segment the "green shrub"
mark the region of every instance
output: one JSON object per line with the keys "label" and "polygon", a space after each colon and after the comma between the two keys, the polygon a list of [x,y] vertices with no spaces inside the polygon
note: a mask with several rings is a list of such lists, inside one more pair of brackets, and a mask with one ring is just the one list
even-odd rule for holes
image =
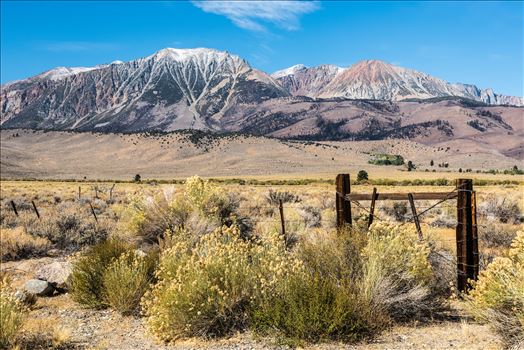
{"label": "green shrub", "polygon": [[2,273],[0,283],[0,348],[7,348],[15,343],[17,337],[26,315],[26,310],[14,296],[9,284],[8,277]]}
{"label": "green shrub", "polygon": [[368,161],[369,164],[380,165],[402,165],[404,164],[404,160],[402,156],[398,155],[384,154],[375,154],[372,159]]}
{"label": "green shrub", "polygon": [[73,269],[71,277],[71,297],[77,302],[91,308],[102,308],[107,307],[104,297],[104,273],[113,260],[118,258],[129,249],[128,245],[121,241],[114,239],[110,239],[91,247],[73,263]]}
{"label": "green shrub", "polygon": [[138,314],[141,299],[153,281],[155,267],[156,267],[157,254],[148,255],[135,251],[130,251],[121,255],[112,262],[103,274],[103,279],[104,299],[106,304],[123,314]]}
{"label": "green shrub", "polygon": [[352,286],[344,284],[340,285],[338,280],[327,276],[322,276],[316,273],[312,275],[304,273],[295,275],[280,284],[276,291],[277,297],[269,296],[257,306],[253,313],[253,321],[255,330],[262,333],[271,333],[277,331],[277,336],[283,336],[282,341],[291,345],[301,345],[304,341],[311,342],[317,342],[321,340],[334,340],[353,341],[369,333],[370,327],[366,307],[352,290]]}
{"label": "green shrub", "polygon": [[336,340],[351,341],[373,333],[384,328],[389,322],[397,320],[402,321],[425,314],[434,304],[430,297],[430,287],[433,280],[433,275],[429,261],[429,246],[418,242],[416,234],[404,227],[390,224],[374,224],[368,233],[354,229],[338,235],[329,235],[325,237],[316,237],[304,242],[299,250],[304,269],[277,284],[275,292],[262,299],[253,312],[254,329],[264,334],[277,332],[286,342],[296,345],[303,341],[316,342],[322,340]]}
{"label": "green shrub", "polygon": [[472,283],[473,289],[465,296],[467,308],[473,316],[479,320],[487,323],[499,333],[508,346],[519,348],[524,345],[524,232],[520,231],[513,242],[507,257],[497,257],[485,270],[481,272],[478,281]]}
{"label": "green shrub", "polygon": [[366,241],[366,235],[349,230],[339,235],[327,233],[307,238],[298,248],[298,256],[305,267],[278,283],[274,293],[264,296],[253,311],[253,327],[258,333],[275,335],[290,345],[301,345],[304,341],[315,342],[322,340],[354,340],[372,332],[374,326],[369,322],[371,311],[359,296],[354,278],[358,276],[361,269],[360,250]]}
{"label": "green shrub", "polygon": [[365,181],[368,180],[368,173],[364,170],[360,170],[357,175],[357,182]]}

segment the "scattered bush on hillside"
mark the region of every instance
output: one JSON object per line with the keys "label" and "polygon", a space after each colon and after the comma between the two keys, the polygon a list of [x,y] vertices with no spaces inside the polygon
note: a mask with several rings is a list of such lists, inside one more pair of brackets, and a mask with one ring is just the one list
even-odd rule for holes
{"label": "scattered bush on hillside", "polygon": [[516,350],[524,345],[524,232],[518,231],[512,244],[507,257],[497,257],[485,270],[481,272],[478,281],[473,282],[473,288],[468,295],[465,295],[467,308],[472,315],[479,320],[488,324],[496,330],[509,348],[513,346]]}
{"label": "scattered bush on hillside", "polygon": [[357,182],[367,181],[369,179],[368,177],[368,173],[364,170],[360,170],[357,175]]}

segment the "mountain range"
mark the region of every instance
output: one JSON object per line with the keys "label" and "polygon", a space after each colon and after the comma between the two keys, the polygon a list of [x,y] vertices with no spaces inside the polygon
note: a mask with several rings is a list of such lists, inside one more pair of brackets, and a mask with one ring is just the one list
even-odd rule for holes
{"label": "mountain range", "polygon": [[[178,49],[166,48],[147,57],[127,62],[118,61],[93,67],[56,68],[33,77],[4,84],[1,89],[1,127],[111,132],[170,131],[180,129],[196,129],[214,132],[241,132],[285,138],[312,140],[356,140],[398,138],[411,138],[426,142],[468,138],[477,142],[492,134],[522,139],[524,113],[524,98],[496,94],[490,89],[481,89],[473,85],[447,82],[424,73],[375,60],[361,61],[347,68],[328,65],[313,67],[298,65],[270,74],[253,68],[240,57],[226,52],[209,49]],[[521,141],[509,141],[501,153],[521,157],[524,147]]]}

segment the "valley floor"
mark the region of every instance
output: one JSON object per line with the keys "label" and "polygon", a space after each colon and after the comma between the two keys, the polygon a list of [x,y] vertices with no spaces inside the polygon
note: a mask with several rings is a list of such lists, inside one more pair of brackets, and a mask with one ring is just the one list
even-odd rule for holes
{"label": "valley floor", "polygon": [[[519,180],[522,176],[483,174],[476,171],[487,171],[491,169],[507,170],[517,166],[522,169],[522,161],[504,156],[493,149],[477,149],[461,145],[436,144],[431,146],[405,140],[318,142],[297,142],[261,137],[235,136],[213,137],[201,136],[196,137],[181,133],[152,136],[141,134],[102,134],[63,132],[47,132],[27,130],[1,130],[0,147],[0,174],[2,179],[96,179],[132,180],[136,173],[144,179],[178,179],[196,175],[207,177],[278,178],[313,178],[334,179],[337,173],[357,172],[362,169],[366,170],[372,178],[425,178],[454,178],[467,175],[458,171],[471,169],[467,177],[503,180]],[[408,173],[406,166],[381,166],[368,163],[376,156],[382,154],[401,155],[407,164],[410,160],[417,169]]]}

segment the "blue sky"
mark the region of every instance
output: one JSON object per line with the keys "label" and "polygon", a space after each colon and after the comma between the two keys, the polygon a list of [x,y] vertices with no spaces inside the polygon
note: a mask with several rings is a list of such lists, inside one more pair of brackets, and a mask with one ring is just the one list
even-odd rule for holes
{"label": "blue sky", "polygon": [[53,2],[1,1],[1,82],[5,82],[31,76],[57,66],[88,66],[120,60],[126,61],[149,55],[162,48],[171,47],[183,48],[206,47],[229,51],[246,59],[254,67],[269,72],[300,63],[310,66],[326,63],[347,66],[363,59],[379,59],[409,68],[413,68],[453,82],[475,83],[481,88],[492,87],[499,93],[523,96],[523,50],[524,11],[522,2],[334,2],[171,2],[133,1]]}

